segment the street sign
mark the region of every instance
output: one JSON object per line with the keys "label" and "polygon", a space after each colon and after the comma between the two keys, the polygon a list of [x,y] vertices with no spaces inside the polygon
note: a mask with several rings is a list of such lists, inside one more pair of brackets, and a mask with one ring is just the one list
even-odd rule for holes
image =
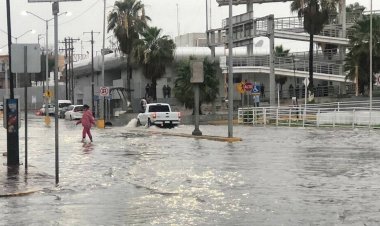
{"label": "street sign", "polygon": [[100,91],[99,95],[104,97],[109,96],[109,87],[100,87]]}
{"label": "street sign", "polygon": [[191,83],[203,83],[204,81],[204,70],[203,61],[197,61],[193,60],[195,61],[191,61],[191,76],[192,76],[190,80]]}
{"label": "street sign", "polygon": [[255,95],[260,95],[261,91],[261,87],[262,86],[258,85],[255,84],[251,92]]}
{"label": "street sign", "polygon": [[309,85],[309,79],[307,78],[305,78],[303,82],[304,85],[307,86]]}
{"label": "street sign", "polygon": [[52,97],[53,95],[53,94],[50,90],[46,90],[44,94],[45,97]]}
{"label": "street sign", "polygon": [[247,91],[251,91],[253,88],[253,84],[250,82],[246,82],[244,85],[244,90]]}
{"label": "street sign", "polygon": [[243,94],[245,92],[244,85],[246,83],[243,82],[241,82],[237,84],[236,87],[237,91],[241,94]]}
{"label": "street sign", "polygon": [[[13,73],[40,73],[41,71],[41,59],[40,55],[41,55],[40,45],[38,44],[12,44],[11,47],[11,68]],[[27,65],[26,70],[28,71],[24,71],[25,69],[25,64]],[[25,53],[26,55],[26,62],[24,62],[25,57]],[[25,52],[25,46],[26,47],[26,54]]]}

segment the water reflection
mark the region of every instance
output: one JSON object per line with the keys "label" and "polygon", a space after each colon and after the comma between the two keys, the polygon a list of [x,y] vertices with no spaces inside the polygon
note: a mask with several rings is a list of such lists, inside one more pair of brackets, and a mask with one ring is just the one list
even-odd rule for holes
{"label": "water reflection", "polygon": [[[34,137],[30,143],[28,175],[20,171],[16,175],[0,170],[0,184],[3,189],[24,190],[35,188],[41,191],[28,196],[0,199],[0,225],[22,225],[26,222],[31,225],[189,225],[376,225],[380,224],[378,193],[380,177],[380,153],[377,148],[380,144],[378,137],[380,131],[350,130],[304,129],[296,128],[267,128],[235,127],[236,136],[243,137],[243,142],[231,143],[160,135],[157,128],[115,127],[111,129],[93,131],[94,143],[89,148],[80,143],[80,128],[71,126],[72,122],[62,120],[60,144],[60,187],[54,188],[54,140],[49,136],[55,128],[42,128],[32,124],[31,133]],[[227,135],[227,128],[221,126],[201,126],[202,134]],[[171,132],[192,134],[193,126],[180,126]],[[41,137],[35,136],[37,132],[44,135],[44,143],[40,142]],[[0,139],[0,146],[5,143]]]}

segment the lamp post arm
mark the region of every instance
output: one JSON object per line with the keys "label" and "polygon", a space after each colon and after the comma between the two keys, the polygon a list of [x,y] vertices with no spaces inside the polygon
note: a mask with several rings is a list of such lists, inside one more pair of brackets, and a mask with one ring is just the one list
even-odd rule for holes
{"label": "lamp post arm", "polygon": [[[45,21],[47,20],[37,15],[32,12],[28,11],[26,11],[26,13],[34,16],[40,19],[41,20]],[[53,18],[52,17],[52,19],[53,19]]]}
{"label": "lamp post arm", "polygon": [[18,39],[30,32],[34,31],[32,30],[33,29],[29,30],[20,35],[21,36],[14,37],[16,40],[17,43],[17,39]]}

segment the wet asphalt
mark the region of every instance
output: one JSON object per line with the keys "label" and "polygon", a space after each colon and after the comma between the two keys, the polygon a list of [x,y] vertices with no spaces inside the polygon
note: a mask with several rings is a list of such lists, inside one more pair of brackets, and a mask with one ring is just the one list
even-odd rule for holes
{"label": "wet asphalt", "polygon": [[[85,146],[80,142],[82,129],[71,121],[59,119],[60,184],[55,186],[54,127],[46,128],[41,117],[31,115],[29,122],[29,145],[28,172],[22,164],[17,171],[6,169],[6,157],[1,156],[0,179],[0,195],[28,192],[22,196],[0,197],[0,225],[260,225],[380,225],[380,131],[364,129],[344,129],[290,128],[234,126],[234,136],[242,138],[240,142],[229,143],[212,140],[164,135],[160,132],[192,134],[194,127],[182,125],[176,129],[135,128],[132,122],[129,126],[93,130],[94,144]],[[206,125],[199,128],[204,135],[227,136],[227,125],[214,126]],[[20,161],[24,163],[24,129],[20,128]],[[0,130],[0,145],[4,153],[6,145],[5,129]]]}

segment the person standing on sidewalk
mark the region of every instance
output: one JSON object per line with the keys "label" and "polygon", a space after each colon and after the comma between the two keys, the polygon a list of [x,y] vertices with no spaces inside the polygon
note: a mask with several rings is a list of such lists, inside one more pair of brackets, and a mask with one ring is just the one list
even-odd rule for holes
{"label": "person standing on sidewalk", "polygon": [[83,113],[82,118],[75,124],[77,125],[81,123],[83,127],[82,134],[82,142],[85,142],[86,137],[86,133],[89,138],[91,143],[93,141],[90,129],[93,124],[95,127],[95,120],[92,113],[89,109],[89,107],[86,103],[84,106],[83,104]]}

